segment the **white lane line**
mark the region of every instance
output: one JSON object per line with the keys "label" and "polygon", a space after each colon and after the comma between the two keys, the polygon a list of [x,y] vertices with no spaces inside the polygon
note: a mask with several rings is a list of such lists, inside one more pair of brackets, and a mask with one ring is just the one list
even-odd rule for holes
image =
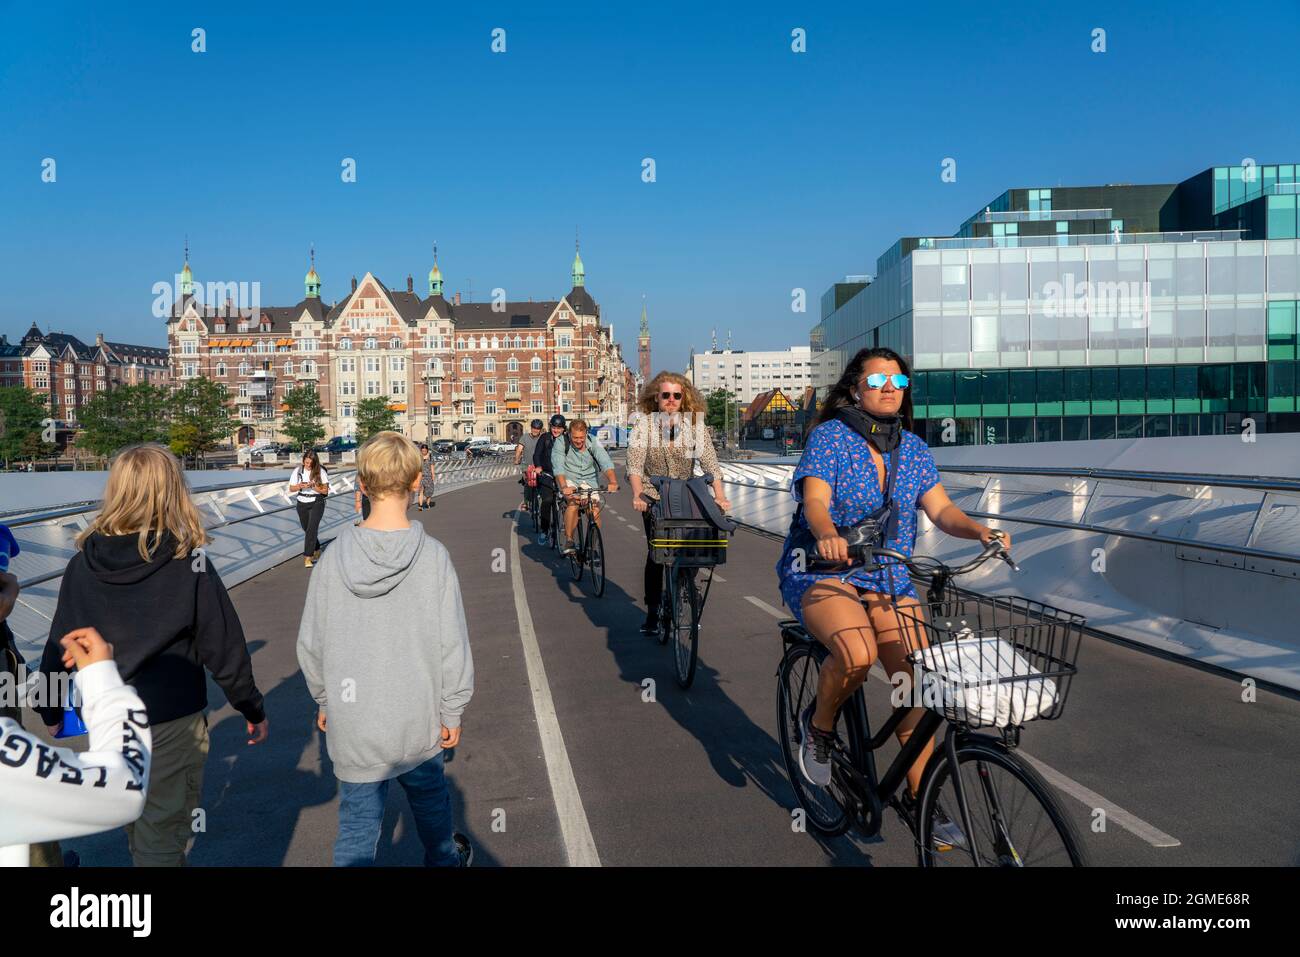
{"label": "white lane line", "polygon": [[600,866],[600,861],[558,721],[532,619],[526,602],[522,578],[519,538],[512,522],[510,536],[512,583],[515,606],[534,710],[567,859],[569,866]]}
{"label": "white lane line", "polygon": [[1102,796],[1071,779],[1023,750],[1018,748],[1017,753],[1032,765],[1054,786],[1074,797],[1090,809],[1103,809],[1108,820],[1112,820],[1142,840],[1155,847],[1175,847],[1181,845],[1181,841],[1121,808]]}
{"label": "white lane line", "polygon": [[[1077,782],[1021,749],[1017,752],[1054,786],[1073,797],[1091,810],[1104,809],[1107,820],[1112,820],[1138,838],[1155,847],[1180,847],[1180,840],[1166,833]],[[753,596],[745,596],[746,600],[778,619],[786,619],[792,616]],[[869,674],[889,686],[889,681],[878,663]]]}

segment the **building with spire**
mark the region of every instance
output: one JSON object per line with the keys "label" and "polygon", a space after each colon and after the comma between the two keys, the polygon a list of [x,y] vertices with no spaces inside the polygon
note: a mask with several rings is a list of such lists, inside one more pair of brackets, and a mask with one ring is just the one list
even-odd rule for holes
{"label": "building with spire", "polygon": [[640,320],[640,329],[638,339],[638,368],[643,384],[649,382],[653,374],[651,363],[651,342],[648,321],[647,307],[643,296],[643,302]]}
{"label": "building with spire", "polygon": [[435,244],[426,297],[419,296],[409,275],[404,290],[391,290],[370,272],[353,281],[347,295],[332,304],[325,303],[312,251],[303,300],[294,306],[263,306],[255,313],[205,306],[183,288],[193,283],[187,258],[180,297],[168,318],[168,340],[173,366],[180,381],[202,375],[223,383],[235,398],[241,444],[256,439],[282,440],[283,396],[288,389],[310,383],[317,389],[328,418],[323,424],[330,435],[355,435],[357,405],[366,398],[385,397],[402,433],[418,440],[480,436],[512,441],[532,418],[545,418],[556,412],[585,418],[594,426],[618,423],[628,406],[622,355],[585,284],[585,268],[576,245],[569,292],[560,299],[503,303],[463,301],[459,291],[447,299]]}

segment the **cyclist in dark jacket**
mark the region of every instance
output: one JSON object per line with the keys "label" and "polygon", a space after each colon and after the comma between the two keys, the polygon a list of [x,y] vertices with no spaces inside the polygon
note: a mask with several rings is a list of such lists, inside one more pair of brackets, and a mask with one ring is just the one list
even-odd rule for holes
{"label": "cyclist in dark jacket", "polygon": [[566,433],[567,423],[565,417],[557,412],[549,419],[549,430],[538,439],[534,449],[532,463],[541,469],[542,473],[538,479],[538,489],[541,501],[541,531],[538,542],[542,546],[549,544],[548,534],[551,530],[556,490],[551,458],[552,449],[555,441]]}

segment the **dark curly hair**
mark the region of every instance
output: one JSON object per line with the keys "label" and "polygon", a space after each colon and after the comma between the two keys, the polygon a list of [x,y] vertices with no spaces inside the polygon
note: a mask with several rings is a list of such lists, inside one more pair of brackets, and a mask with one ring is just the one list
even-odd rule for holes
{"label": "dark curly hair", "polygon": [[[911,378],[911,372],[904,358],[893,350],[885,347],[863,348],[853,356],[840,378],[831,388],[817,418],[816,426],[835,419],[839,409],[856,405],[851,397],[868,361],[874,358],[881,358],[897,363],[901,372]],[[910,384],[903,397],[899,412],[903,429],[913,431],[913,409],[912,392]]]}

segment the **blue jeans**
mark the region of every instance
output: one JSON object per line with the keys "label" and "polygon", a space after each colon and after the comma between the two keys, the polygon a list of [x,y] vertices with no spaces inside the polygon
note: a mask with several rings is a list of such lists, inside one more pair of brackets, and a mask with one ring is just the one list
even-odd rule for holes
{"label": "blue jeans", "polygon": [[[425,849],[424,866],[456,867],[460,864],[453,837],[450,799],[445,778],[443,753],[396,778],[406,792],[417,831]],[[334,850],[333,866],[369,866],[374,864],[391,779],[372,783],[340,782],[339,831]]]}

